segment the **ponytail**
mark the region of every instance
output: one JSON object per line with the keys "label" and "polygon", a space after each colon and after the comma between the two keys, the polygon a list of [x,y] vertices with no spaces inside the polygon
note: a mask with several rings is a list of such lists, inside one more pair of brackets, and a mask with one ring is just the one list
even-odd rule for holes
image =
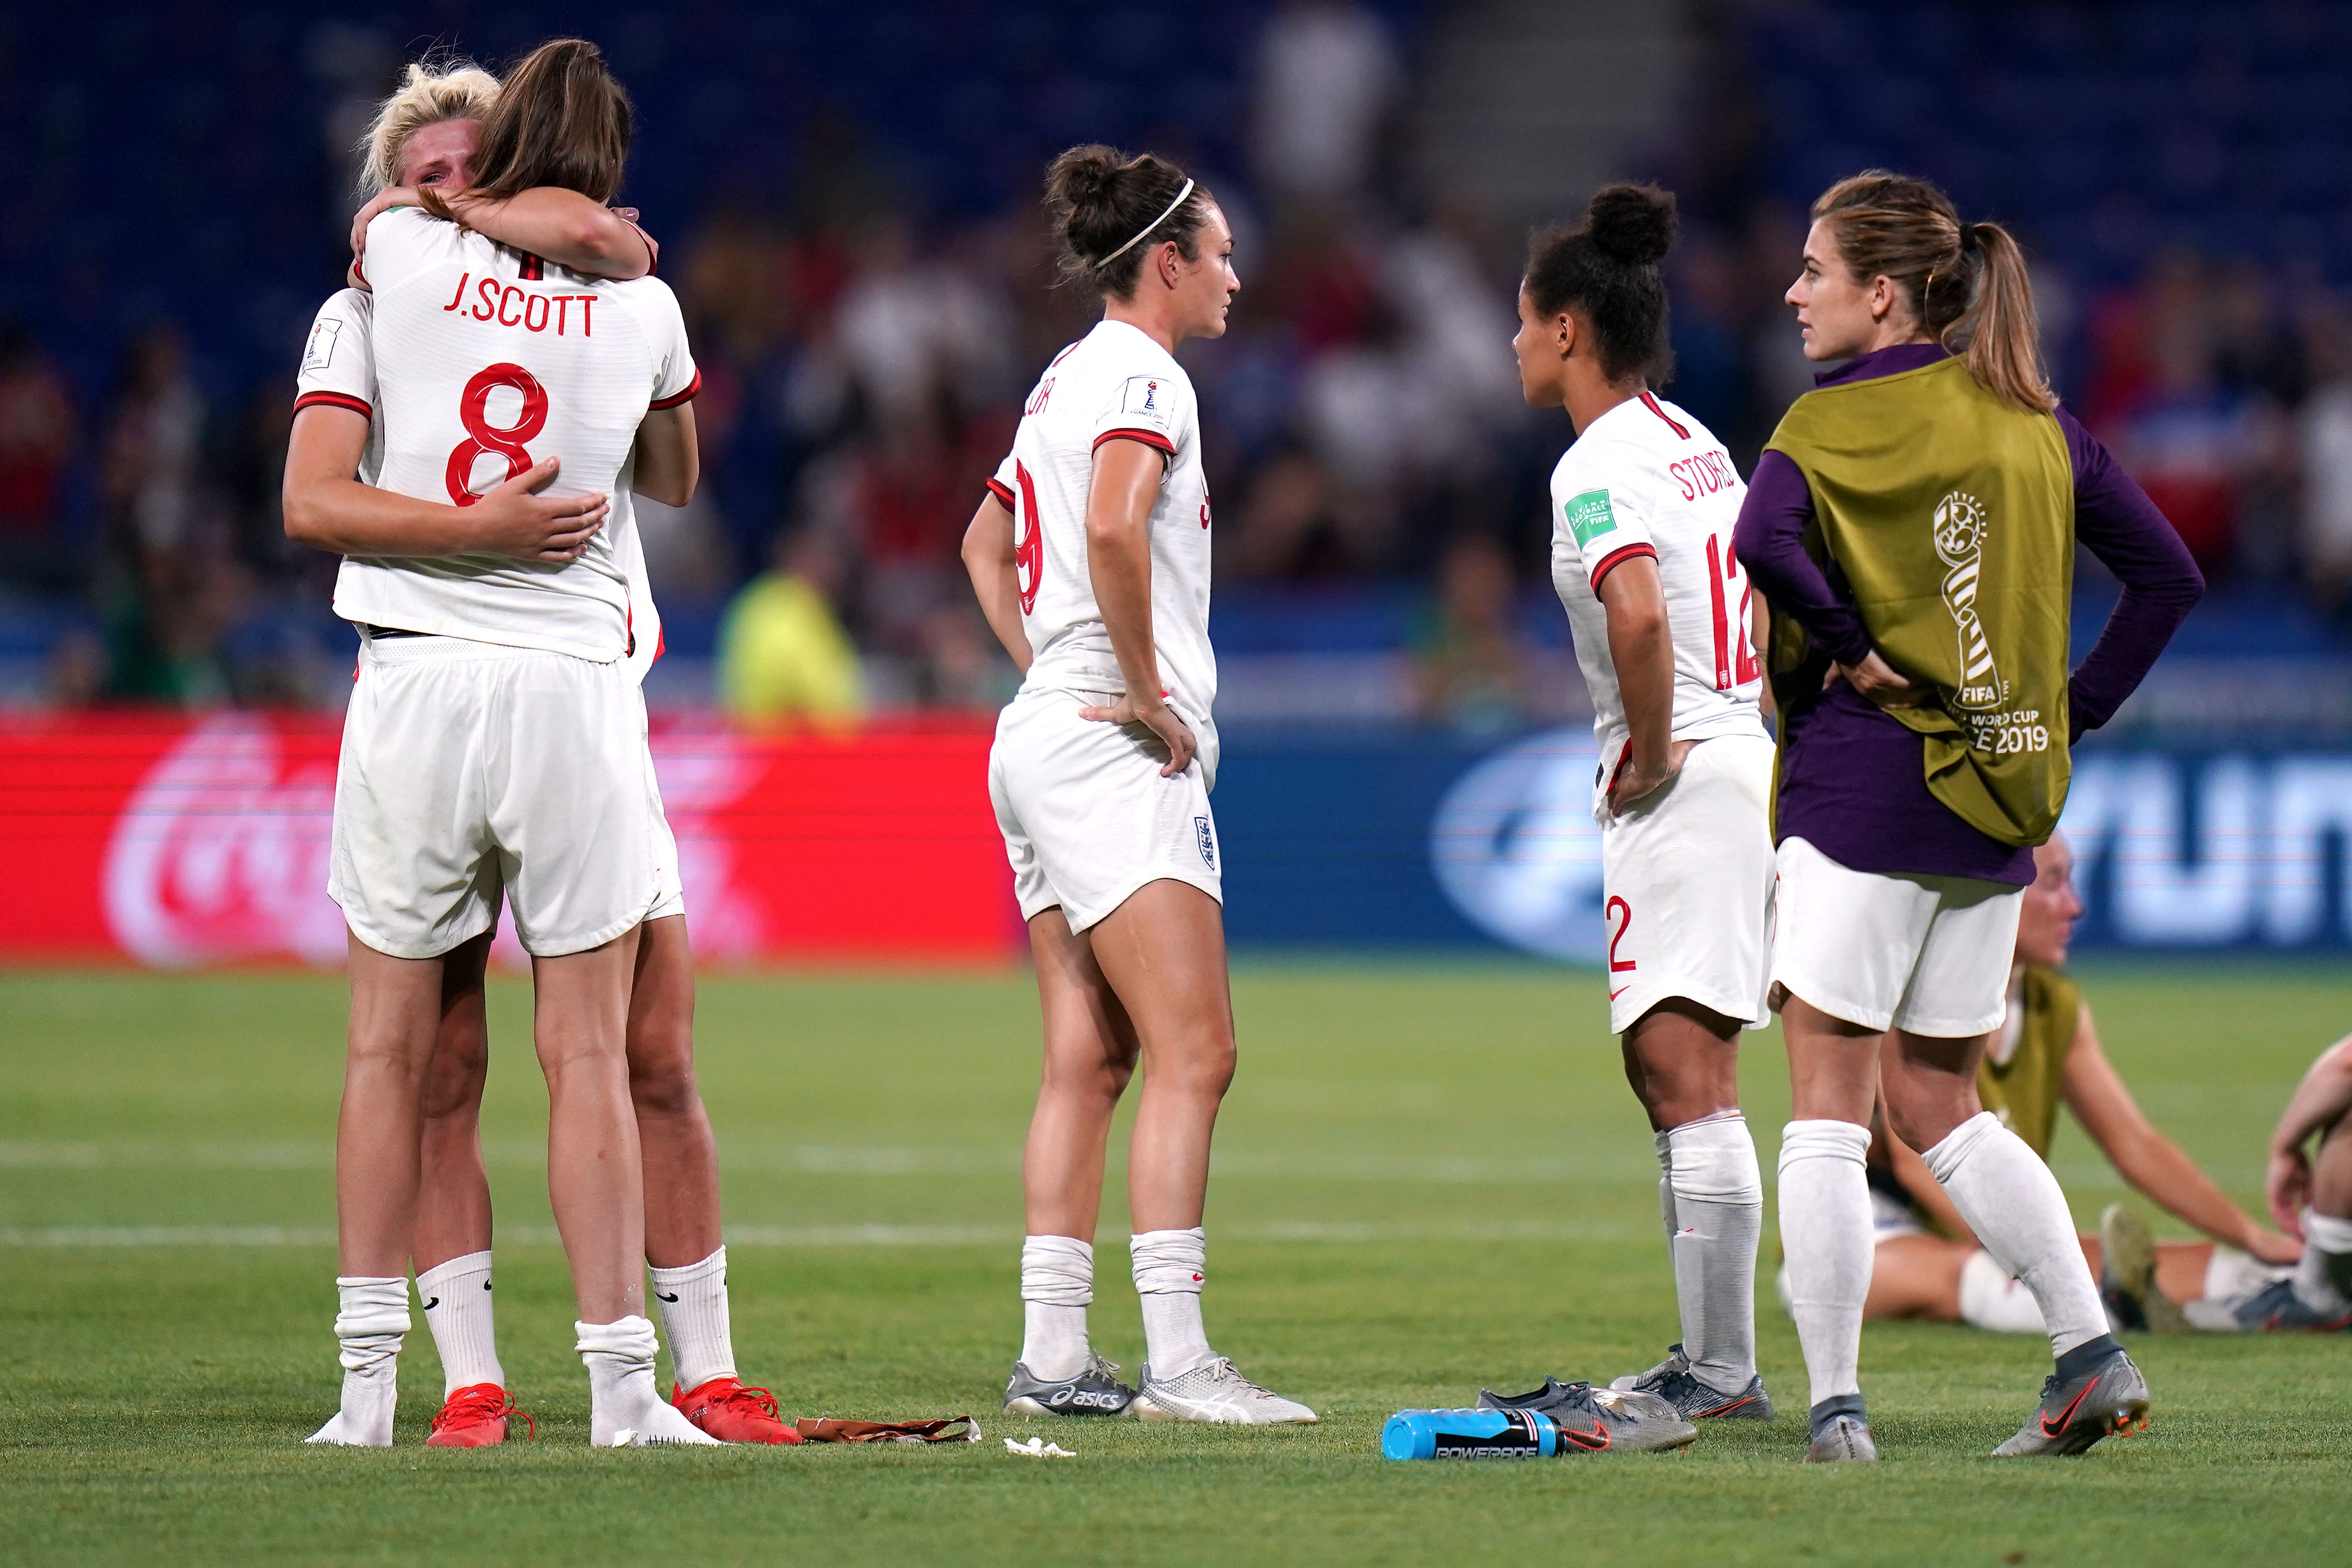
{"label": "ponytail", "polygon": [[1874,169],[1837,183],[1815,203],[1811,215],[1831,226],[1853,278],[1861,283],[1884,275],[1903,289],[1922,327],[1955,354],[1963,354],[1972,377],[2001,399],[2031,412],[2048,413],[2057,406],[2041,361],[2038,319],[2022,249],[2004,228],[1992,223],[1962,224],[1946,193],[1929,183]]}
{"label": "ponytail", "polygon": [[2050,413],[2057,403],[2041,363],[2038,315],[2023,253],[2012,236],[1998,224],[1981,223],[1967,225],[1979,256],[1979,278],[1974,303],[1940,335],[1945,346],[1965,353],[1970,372],[1982,384],[2007,401],[2036,412]]}

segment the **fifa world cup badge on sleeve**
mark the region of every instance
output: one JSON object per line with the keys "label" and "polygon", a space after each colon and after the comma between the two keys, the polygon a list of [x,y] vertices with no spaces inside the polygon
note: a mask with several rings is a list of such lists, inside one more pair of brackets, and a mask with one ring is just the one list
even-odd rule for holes
{"label": "fifa world cup badge on sleeve", "polygon": [[1570,498],[1562,504],[1564,518],[1580,548],[1588,547],[1596,538],[1613,531],[1616,527],[1608,490],[1604,488],[1585,492]]}
{"label": "fifa world cup badge on sleeve", "polygon": [[316,320],[313,324],[301,367],[302,371],[320,371],[330,366],[343,324],[341,319],[328,318]]}

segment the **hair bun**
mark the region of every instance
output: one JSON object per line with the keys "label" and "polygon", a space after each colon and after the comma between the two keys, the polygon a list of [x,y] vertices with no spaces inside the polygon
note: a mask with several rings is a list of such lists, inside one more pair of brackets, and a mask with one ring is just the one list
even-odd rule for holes
{"label": "hair bun", "polygon": [[1635,267],[1656,265],[1673,246],[1676,229],[1675,195],[1654,186],[1620,183],[1604,186],[1592,196],[1587,213],[1587,227],[1595,246],[1616,262]]}
{"label": "hair bun", "polygon": [[1091,144],[1069,149],[1055,159],[1048,173],[1049,198],[1066,208],[1081,221],[1098,216],[1108,204],[1125,162],[1116,150],[1107,145]]}

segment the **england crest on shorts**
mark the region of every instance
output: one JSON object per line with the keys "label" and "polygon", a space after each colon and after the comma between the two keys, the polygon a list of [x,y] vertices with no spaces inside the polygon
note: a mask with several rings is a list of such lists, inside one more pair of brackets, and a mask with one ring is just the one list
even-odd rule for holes
{"label": "england crest on shorts", "polygon": [[1214,835],[1211,819],[1206,815],[1198,815],[1194,820],[1199,852],[1207,869],[1213,873],[1217,870]]}

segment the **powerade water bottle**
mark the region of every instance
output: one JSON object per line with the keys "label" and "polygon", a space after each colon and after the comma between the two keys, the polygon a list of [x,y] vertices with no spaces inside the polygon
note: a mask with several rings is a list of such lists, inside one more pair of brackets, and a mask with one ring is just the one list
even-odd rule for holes
{"label": "powerade water bottle", "polygon": [[1381,1450],[1391,1460],[1465,1459],[1476,1460],[1547,1458],[1559,1453],[1559,1429],[1548,1415],[1533,1411],[1455,1408],[1452,1409],[1408,1409],[1393,1414],[1383,1426]]}

